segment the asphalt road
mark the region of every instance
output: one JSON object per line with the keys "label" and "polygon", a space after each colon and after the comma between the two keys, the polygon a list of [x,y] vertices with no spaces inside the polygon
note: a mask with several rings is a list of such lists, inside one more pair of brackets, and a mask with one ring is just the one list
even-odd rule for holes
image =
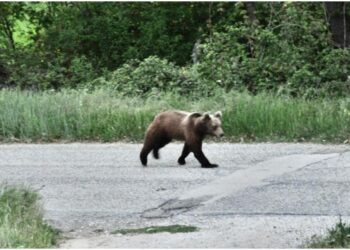
{"label": "asphalt road", "polygon": [[[114,144],[75,144],[8,144],[0,145],[0,183],[30,187],[41,194],[46,218],[50,224],[62,230],[68,238],[60,245],[65,248],[205,248],[243,248],[247,247],[282,248],[301,247],[313,234],[323,234],[338,221],[340,214],[344,222],[350,222],[350,147],[346,145],[284,144],[204,144],[204,152],[210,161],[219,164],[219,169],[202,169],[191,153],[185,166],[176,165],[182,148],[182,144],[170,144],[160,151],[160,161],[149,157],[149,167],[141,167],[138,156],[142,145],[118,143]],[[199,232],[175,234],[164,233],[149,235],[113,235],[109,232],[119,229],[172,224],[185,224],[200,227]]]}

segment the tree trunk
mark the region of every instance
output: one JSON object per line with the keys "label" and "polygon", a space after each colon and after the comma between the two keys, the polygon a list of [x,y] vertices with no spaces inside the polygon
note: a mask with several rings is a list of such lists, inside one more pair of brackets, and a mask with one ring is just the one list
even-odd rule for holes
{"label": "tree trunk", "polygon": [[350,18],[346,11],[347,11],[348,5],[346,2],[325,2],[324,4],[326,12],[326,16],[332,36],[332,46],[339,48],[345,48],[350,47]]}
{"label": "tree trunk", "polygon": [[8,20],[6,17],[2,17],[1,20],[1,26],[3,26],[3,29],[6,36],[8,40],[9,44],[13,51],[14,49],[15,51],[15,44],[13,36],[13,32],[10,24]]}
{"label": "tree trunk", "polygon": [[244,2],[245,7],[247,11],[249,18],[249,20],[252,22],[250,23],[254,23],[258,21],[255,14],[255,3],[253,2]]}
{"label": "tree trunk", "polygon": [[9,77],[9,75],[3,63],[1,61],[0,63],[0,88],[6,87],[8,83]]}

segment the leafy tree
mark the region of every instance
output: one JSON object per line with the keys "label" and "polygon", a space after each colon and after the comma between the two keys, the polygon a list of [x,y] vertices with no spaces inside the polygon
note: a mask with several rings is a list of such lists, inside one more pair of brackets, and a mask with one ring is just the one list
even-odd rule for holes
{"label": "leafy tree", "polygon": [[163,3],[159,2],[145,3],[123,3],[119,2],[111,3],[56,3],[54,13],[51,17],[51,24],[47,29],[44,39],[46,49],[52,51],[58,50],[69,55],[84,55],[98,67],[106,67],[110,69],[114,69],[130,59],[142,59],[152,55],[163,57],[182,65],[190,61],[190,55],[196,41],[200,36],[209,32],[208,22],[214,23],[218,20],[217,16],[221,15],[222,9],[217,8],[211,13],[207,3]]}
{"label": "leafy tree", "polygon": [[15,50],[16,46],[14,39],[14,25],[16,21],[17,20],[22,18],[23,16],[23,3],[15,2],[16,3],[4,2],[0,4],[0,35],[4,38],[5,42],[6,40],[5,47]]}

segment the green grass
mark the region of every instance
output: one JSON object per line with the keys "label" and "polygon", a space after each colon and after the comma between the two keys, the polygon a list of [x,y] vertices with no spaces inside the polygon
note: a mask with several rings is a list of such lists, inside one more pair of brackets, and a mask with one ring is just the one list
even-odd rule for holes
{"label": "green grass", "polygon": [[0,248],[47,248],[55,246],[58,237],[58,233],[44,222],[40,205],[38,203],[38,195],[35,193],[24,189],[4,188],[0,188]]}
{"label": "green grass", "polygon": [[350,225],[343,223],[340,218],[340,220],[336,225],[335,227],[327,231],[329,232],[324,236],[314,236],[311,240],[306,246],[308,248],[350,248]]}
{"label": "green grass", "polygon": [[49,142],[58,140],[75,141],[141,141],[146,128],[158,112],[170,109],[178,109],[190,111],[223,111],[223,124],[226,140],[235,141],[306,141],[338,143],[349,139],[350,131],[350,99],[324,100],[307,100],[298,98],[280,97],[267,94],[261,94],[254,96],[244,93],[238,93],[234,92],[216,95],[209,98],[194,98],[165,94],[152,96],[145,99],[117,96],[105,90],[100,90],[90,93],[82,90],[53,92],[34,92],[11,90],[0,90],[0,140],[4,142],[14,141],[35,142]]}
{"label": "green grass", "polygon": [[170,225],[168,226],[154,226],[136,229],[122,229],[113,231],[112,234],[121,234],[125,235],[128,234],[150,234],[166,232],[173,233],[186,233],[198,231],[198,228],[194,226],[178,225]]}

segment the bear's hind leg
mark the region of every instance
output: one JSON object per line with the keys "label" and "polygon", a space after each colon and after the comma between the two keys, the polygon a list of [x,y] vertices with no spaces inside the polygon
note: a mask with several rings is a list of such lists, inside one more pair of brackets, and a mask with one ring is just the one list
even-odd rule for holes
{"label": "bear's hind leg", "polygon": [[159,139],[159,141],[155,146],[153,149],[153,155],[155,159],[159,159],[159,149],[163,147],[168,144],[171,140],[171,139],[167,137],[163,137],[162,139]]}
{"label": "bear's hind leg", "polygon": [[148,155],[152,150],[155,146],[156,142],[155,138],[152,137],[152,133],[149,133],[148,131],[148,133],[145,137],[144,145],[142,149],[140,154],[140,158],[142,165],[146,166],[147,164],[147,159]]}
{"label": "bear's hind leg", "polygon": [[144,145],[144,146],[141,151],[140,155],[140,159],[143,166],[147,166],[147,157],[150,152],[152,149],[153,148],[147,145]]}

